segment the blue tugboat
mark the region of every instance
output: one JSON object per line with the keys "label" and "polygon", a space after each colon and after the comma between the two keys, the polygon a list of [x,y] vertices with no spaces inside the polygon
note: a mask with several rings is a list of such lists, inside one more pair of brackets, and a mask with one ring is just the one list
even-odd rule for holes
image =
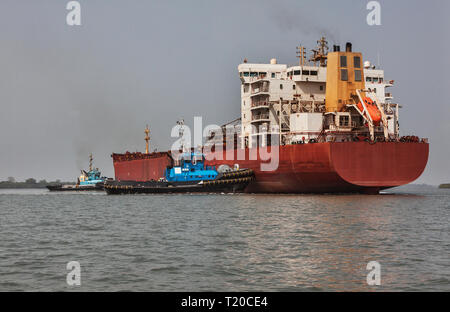
{"label": "blue tugboat", "polygon": [[227,166],[223,166],[217,170],[215,167],[205,165],[205,154],[194,152],[180,154],[176,165],[166,168],[165,172],[165,176],[156,181],[139,182],[135,181],[106,181],[104,185],[105,189],[108,194],[126,194],[149,193],[183,193],[204,192],[208,193],[215,192],[234,193],[243,191],[248,184],[254,177],[253,171],[249,169],[232,169]]}
{"label": "blue tugboat", "polygon": [[215,167],[205,166],[204,163],[204,155],[199,153],[191,152],[193,153],[185,153],[181,154],[180,161],[180,165],[169,168],[166,169],[165,176],[166,181],[174,183],[175,182],[193,182],[208,181],[216,179],[219,173],[216,171]]}
{"label": "blue tugboat", "polygon": [[47,188],[51,191],[104,191],[104,182],[106,181],[106,177],[102,177],[100,172],[98,168],[93,168],[92,164],[93,160],[92,153],[89,159],[89,171],[81,170],[81,175],[79,176],[75,185],[68,184],[66,185],[59,184],[53,185],[47,185]]}

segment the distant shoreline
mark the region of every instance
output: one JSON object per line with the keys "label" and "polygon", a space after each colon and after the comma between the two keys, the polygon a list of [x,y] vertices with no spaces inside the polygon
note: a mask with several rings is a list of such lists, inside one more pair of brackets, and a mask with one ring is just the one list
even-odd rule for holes
{"label": "distant shoreline", "polygon": [[443,184],[439,185],[439,188],[443,189],[450,188],[450,183],[446,184]]}
{"label": "distant shoreline", "polygon": [[66,184],[74,185],[76,183],[72,182],[54,182],[56,181],[48,182],[38,182],[34,183],[20,182],[13,182],[3,181],[1,182],[0,183],[0,189],[42,189],[46,188],[47,185]]}

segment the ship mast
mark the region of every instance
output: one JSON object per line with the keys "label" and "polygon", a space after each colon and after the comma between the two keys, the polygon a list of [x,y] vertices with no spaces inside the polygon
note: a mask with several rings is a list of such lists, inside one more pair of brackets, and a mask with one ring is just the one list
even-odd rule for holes
{"label": "ship mast", "polygon": [[297,49],[296,53],[298,58],[299,58],[299,66],[303,66],[306,65],[306,50],[304,46],[298,46]]}
{"label": "ship mast", "polygon": [[145,138],[146,144],[146,148],[145,153],[148,154],[149,152],[149,143],[150,137],[149,135],[150,131],[148,125],[147,125],[144,131],[146,135]]}
{"label": "ship mast", "polygon": [[180,145],[181,145],[180,147],[183,153],[185,151],[184,138],[184,119],[181,119],[177,121],[177,125],[179,125],[179,129]]}
{"label": "ship mast", "polygon": [[318,61],[321,67],[325,67],[326,65],[327,56],[328,52],[328,43],[325,38],[326,37],[321,37],[321,39],[317,41],[318,46],[317,47],[317,48],[312,50],[313,54],[313,55],[310,59],[310,61],[314,62],[315,65]]}
{"label": "ship mast", "polygon": [[92,152],[89,157],[89,171],[92,171],[93,167],[92,165],[93,163],[93,159]]}

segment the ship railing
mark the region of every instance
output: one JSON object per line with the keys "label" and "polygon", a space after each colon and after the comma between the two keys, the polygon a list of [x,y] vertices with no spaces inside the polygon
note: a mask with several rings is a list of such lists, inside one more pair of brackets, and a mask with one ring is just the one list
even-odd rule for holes
{"label": "ship railing", "polygon": [[259,101],[257,102],[253,102],[251,105],[252,108],[261,107],[269,108],[267,107],[269,107],[269,103],[265,101],[261,102]]}
{"label": "ship railing", "polygon": [[264,120],[268,120],[269,118],[269,114],[258,114],[253,116],[252,117],[252,121]]}
{"label": "ship railing", "polygon": [[252,90],[251,94],[254,95],[260,93],[265,93],[269,92],[269,88],[268,87],[265,87],[261,88],[256,88]]}
{"label": "ship railing", "polygon": [[267,75],[257,75],[259,76],[244,77],[247,78],[249,82],[253,83],[260,80],[264,80],[266,79],[267,81]]}

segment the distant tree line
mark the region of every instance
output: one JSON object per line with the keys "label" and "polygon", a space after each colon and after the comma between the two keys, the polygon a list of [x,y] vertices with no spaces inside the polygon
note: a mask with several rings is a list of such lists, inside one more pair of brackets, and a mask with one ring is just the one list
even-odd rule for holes
{"label": "distant tree line", "polygon": [[59,179],[54,181],[49,181],[49,182],[44,179],[37,181],[37,180],[33,178],[29,178],[27,179],[23,182],[19,182],[13,177],[8,177],[6,181],[0,181],[0,189],[3,188],[45,188],[47,185],[52,184],[76,184],[73,182],[61,182]]}

